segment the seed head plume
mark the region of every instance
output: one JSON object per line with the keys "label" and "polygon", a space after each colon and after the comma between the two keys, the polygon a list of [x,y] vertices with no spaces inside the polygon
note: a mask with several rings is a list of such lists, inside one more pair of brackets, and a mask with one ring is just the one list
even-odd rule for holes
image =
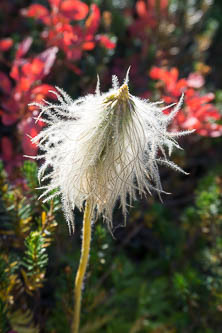
{"label": "seed head plume", "polygon": [[73,100],[61,88],[56,88],[58,92],[52,92],[57,96],[58,105],[43,100],[43,104],[35,103],[31,104],[38,107],[40,112],[36,121],[42,120],[48,125],[36,136],[30,140],[37,144],[41,153],[33,158],[38,159],[43,159],[44,163],[39,167],[38,178],[41,183],[47,181],[46,185],[39,187],[44,190],[42,196],[45,202],[57,195],[61,195],[65,215],[70,231],[74,231],[74,216],[73,211],[75,207],[82,211],[85,200],[90,201],[96,219],[100,214],[108,223],[109,227],[112,227],[112,214],[115,204],[119,199],[125,217],[127,212],[127,206],[135,200],[137,194],[151,193],[154,189],[159,195],[163,192],[158,169],[158,164],[164,164],[178,171],[185,173],[182,169],[172,162],[168,158],[174,148],[181,148],[174,138],[191,133],[191,131],[173,133],[167,132],[167,127],[179,110],[183,100],[183,96],[168,116],[163,113],[164,107],[160,107],[159,103],[151,103],[130,94],[128,87],[129,75],[129,70],[121,87],[115,75],[112,89],[106,93],[101,93],[99,77],[95,93]]}

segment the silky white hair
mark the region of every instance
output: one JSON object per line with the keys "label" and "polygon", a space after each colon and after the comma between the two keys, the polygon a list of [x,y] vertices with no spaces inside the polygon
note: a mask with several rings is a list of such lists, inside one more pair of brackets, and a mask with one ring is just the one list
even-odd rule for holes
{"label": "silky white hair", "polygon": [[[60,88],[56,88],[57,92],[51,91],[57,96],[58,104],[53,104],[44,100],[43,104],[31,103],[39,108],[40,112],[35,121],[42,120],[48,125],[36,136],[30,140],[38,145],[41,154],[32,158],[37,159],[43,159],[44,163],[39,167],[38,178],[41,183],[47,180],[46,184],[38,188],[44,190],[40,198],[44,197],[44,202],[51,199],[55,196],[61,195],[63,208],[70,232],[74,231],[74,216],[73,211],[76,206],[81,211],[85,201],[90,200],[96,218],[100,215],[107,221],[110,228],[112,227],[112,214],[115,204],[119,200],[124,217],[126,215],[128,206],[136,199],[136,195],[150,193],[154,190],[160,195],[163,191],[161,184],[158,167],[159,164],[164,164],[178,171],[185,173],[182,169],[168,159],[167,155],[171,155],[173,148],[181,148],[174,138],[191,133],[192,131],[177,132],[167,132],[167,128],[181,107],[183,100],[183,95],[177,105],[171,105],[164,107],[159,106],[162,102],[152,103],[131,95],[128,90],[128,72],[124,82],[120,88],[118,80],[114,75],[112,89],[106,93],[101,93],[99,79],[95,93],[79,98],[74,101]],[[162,110],[175,106],[169,115],[164,114]]]}

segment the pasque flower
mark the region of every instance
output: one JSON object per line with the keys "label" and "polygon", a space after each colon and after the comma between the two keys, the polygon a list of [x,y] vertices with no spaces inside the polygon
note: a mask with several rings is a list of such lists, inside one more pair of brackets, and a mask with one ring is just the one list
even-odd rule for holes
{"label": "pasque flower", "polygon": [[[53,104],[44,100],[44,104],[33,103],[41,110],[36,121],[43,118],[47,126],[36,137],[32,138],[32,142],[37,144],[41,153],[35,159],[45,159],[39,170],[39,180],[44,183],[39,187],[45,191],[41,196],[46,201],[57,195],[62,195],[63,208],[70,230],[74,228],[73,208],[78,207],[81,211],[85,201],[90,202],[96,219],[100,214],[112,227],[112,214],[115,204],[119,200],[125,217],[128,205],[135,199],[137,194],[141,195],[156,190],[160,196],[163,191],[160,180],[158,165],[163,164],[179,171],[184,172],[180,167],[167,159],[174,148],[181,148],[175,138],[192,132],[188,131],[176,133],[170,133],[166,129],[179,110],[183,100],[183,96],[168,116],[162,111],[167,108],[160,107],[161,102],[151,103],[131,95],[128,88],[128,72],[124,82],[119,88],[118,78],[114,75],[112,89],[106,93],[100,93],[99,78],[95,93],[80,98],[74,101],[62,90],[58,88],[56,94],[59,104]],[[46,179],[51,180],[44,185]]]}

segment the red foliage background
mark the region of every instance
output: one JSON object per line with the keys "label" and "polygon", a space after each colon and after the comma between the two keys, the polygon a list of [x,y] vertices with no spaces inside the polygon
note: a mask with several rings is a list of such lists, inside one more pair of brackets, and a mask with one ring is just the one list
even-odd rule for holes
{"label": "red foliage background", "polygon": [[[160,98],[167,103],[176,103],[184,92],[184,104],[182,110],[176,117],[171,127],[172,131],[180,129],[196,129],[196,135],[212,137],[222,136],[222,128],[220,124],[221,114],[213,103],[214,93],[204,92],[205,80],[203,71],[191,71],[187,77],[181,77],[178,67],[172,66],[172,61],[165,44],[161,45],[161,41],[165,40],[168,27],[176,23],[176,18],[169,13],[169,4],[167,0],[155,1],[138,0],[135,7],[124,8],[121,14],[127,24],[117,29],[112,21],[112,12],[108,10],[101,10],[95,2],[88,6],[85,2],[78,0],[50,0],[43,5],[36,1],[24,8],[16,7],[6,1],[2,2],[0,6],[5,13],[6,21],[14,15],[13,24],[3,30],[0,42],[0,61],[1,65],[0,76],[1,84],[0,107],[1,125],[3,129],[1,139],[1,156],[5,163],[8,172],[12,173],[15,167],[19,166],[24,155],[32,155],[36,153],[36,147],[30,143],[29,137],[37,134],[45,124],[40,122],[36,123],[33,118],[37,117],[38,113],[33,106],[27,107],[31,102],[55,98],[50,92],[56,84],[68,89],[76,98],[80,93],[85,94],[94,88],[96,73],[101,74],[105,87],[110,81],[110,74],[116,74],[122,78],[128,66],[131,65],[131,81],[136,91],[141,97]],[[150,62],[150,51],[158,38],[160,44]],[[170,35],[168,33],[168,50],[172,48]],[[19,33],[20,41],[13,34],[17,29]],[[154,87],[149,85],[151,79],[156,80]],[[136,48],[136,44],[140,44],[140,53]],[[30,25],[31,29],[26,29],[26,25]],[[123,28],[125,34],[121,35]]]}

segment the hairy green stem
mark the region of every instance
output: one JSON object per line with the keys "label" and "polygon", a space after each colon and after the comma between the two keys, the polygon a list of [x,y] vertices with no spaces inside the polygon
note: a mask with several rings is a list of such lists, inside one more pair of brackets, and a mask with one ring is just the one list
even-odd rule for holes
{"label": "hairy green stem", "polygon": [[76,277],[75,281],[74,294],[74,315],[73,319],[71,332],[74,333],[79,333],[80,317],[81,306],[82,290],[82,286],[87,266],[89,255],[90,250],[91,234],[91,206],[89,202],[86,202],[85,211],[84,210],[83,229],[83,236],[81,250],[81,256],[79,266]]}

